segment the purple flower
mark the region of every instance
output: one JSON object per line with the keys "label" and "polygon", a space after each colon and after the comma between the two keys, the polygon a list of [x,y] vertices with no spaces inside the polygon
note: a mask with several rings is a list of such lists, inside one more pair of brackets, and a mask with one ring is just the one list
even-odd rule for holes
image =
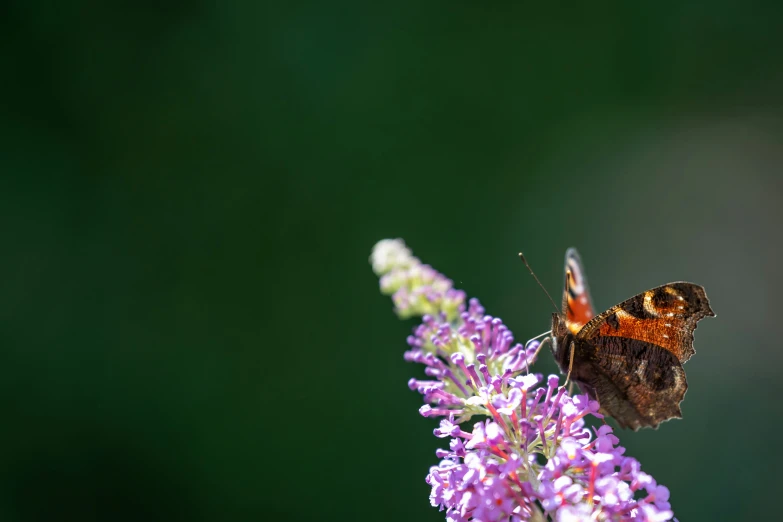
{"label": "purple flower", "polygon": [[[425,402],[419,412],[426,417],[444,417],[434,434],[449,441],[449,448],[436,451],[441,462],[431,468],[426,480],[431,487],[430,503],[445,513],[447,521],[496,521],[549,520],[566,521],[609,520],[667,521],[673,519],[668,490],[642,471],[638,461],[626,455],[611,427],[605,424],[593,432],[584,426],[587,415],[602,419],[598,404],[584,395],[569,396],[557,375],[548,376],[545,386],[537,387],[543,376],[529,372],[540,343],[519,344],[500,319],[487,314],[476,298],[465,304],[465,293],[454,289],[451,281],[414,257],[401,240],[383,240],[375,247],[371,260],[375,271],[381,278],[381,291],[392,296],[399,317],[422,317],[422,323],[413,330],[404,359],[424,365],[427,379],[410,379],[408,387],[421,393]],[[484,418],[469,428],[464,427],[474,415]]]}
{"label": "purple flower", "polygon": [[373,269],[380,278],[381,291],[385,294],[391,294],[397,314],[402,318],[427,315],[442,315],[451,320],[464,309],[465,292],[453,288],[453,282],[429,266],[421,263],[411,252],[399,238],[395,240],[382,240],[375,245],[371,259]]}

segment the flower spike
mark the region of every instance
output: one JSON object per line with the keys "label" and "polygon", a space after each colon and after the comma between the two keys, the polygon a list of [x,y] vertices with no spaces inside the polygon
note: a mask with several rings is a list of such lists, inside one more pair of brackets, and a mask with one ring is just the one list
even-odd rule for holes
{"label": "flower spike", "polygon": [[[453,288],[453,282],[416,258],[401,239],[386,239],[375,245],[370,260],[384,294],[391,295],[397,315],[403,318],[419,317],[422,321],[407,340],[405,360],[425,365],[426,380],[412,378],[407,386],[423,395],[425,403],[419,410],[424,417],[442,417],[434,436],[449,440],[449,448],[436,451],[441,463],[431,467],[425,481],[431,486],[430,503],[444,512],[449,522],[534,521],[667,521],[673,519],[668,490],[642,471],[638,461],[626,455],[611,427],[605,424],[592,433],[585,425],[586,416],[602,419],[598,404],[584,395],[570,396],[556,375],[549,376],[542,387],[542,375],[528,372],[535,360],[541,343],[532,340],[527,346],[514,342],[513,335],[500,319],[487,314],[477,299],[466,300],[465,292]],[[475,416],[485,417],[468,428],[462,426]]]}

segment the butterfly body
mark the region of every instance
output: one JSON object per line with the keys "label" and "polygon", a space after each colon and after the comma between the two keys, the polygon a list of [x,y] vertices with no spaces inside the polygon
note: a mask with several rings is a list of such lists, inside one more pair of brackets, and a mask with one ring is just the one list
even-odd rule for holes
{"label": "butterfly body", "polygon": [[575,249],[569,249],[566,254],[566,276],[562,313],[552,315],[552,346],[555,359],[563,373],[571,371],[571,379],[578,384],[581,390],[600,404],[603,412],[615,418],[622,428],[656,427],[665,420],[681,417],[680,404],[687,390],[687,380],[682,366],[693,354],[693,332],[699,319],[714,315],[703,287],[687,282],[674,282],[643,292],[599,314],[595,314],[581,261]]}

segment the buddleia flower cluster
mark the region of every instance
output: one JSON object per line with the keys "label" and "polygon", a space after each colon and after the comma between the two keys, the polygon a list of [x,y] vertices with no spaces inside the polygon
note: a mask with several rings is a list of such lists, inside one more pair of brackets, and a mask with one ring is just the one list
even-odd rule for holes
{"label": "buddleia flower cluster", "polygon": [[431,488],[430,501],[450,522],[531,521],[667,521],[673,518],[667,489],[642,470],[638,461],[626,455],[611,427],[605,423],[595,430],[587,427],[584,419],[589,416],[602,419],[598,404],[584,395],[569,395],[556,374],[545,378],[531,370],[540,344],[536,341],[521,345],[499,318],[488,315],[477,299],[468,300],[464,292],[453,288],[453,282],[412,255],[401,239],[377,242],[370,257],[374,272],[380,277],[380,291],[392,297],[396,313],[401,318],[417,317],[421,320],[407,340],[406,360],[424,365],[425,379],[411,379],[407,385],[424,397],[421,415],[441,419],[433,434],[449,444],[436,452],[440,462],[432,466],[425,480]]}

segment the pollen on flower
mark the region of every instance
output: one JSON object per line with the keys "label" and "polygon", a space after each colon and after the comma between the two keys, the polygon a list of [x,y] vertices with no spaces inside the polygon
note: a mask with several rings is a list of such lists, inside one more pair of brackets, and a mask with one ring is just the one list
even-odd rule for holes
{"label": "pollen on flower", "polygon": [[[423,395],[424,403],[419,413],[426,417],[441,417],[440,427],[434,430],[435,437],[451,439],[448,446],[435,452],[441,463],[431,467],[425,481],[431,486],[430,504],[446,512],[446,519],[453,522],[547,520],[626,520],[667,521],[673,519],[668,490],[642,471],[639,462],[627,455],[608,424],[592,431],[585,426],[585,417],[602,418],[598,404],[584,395],[570,396],[555,375],[549,376],[542,387],[543,375],[530,372],[537,355],[539,342],[518,343],[500,318],[488,315],[477,299],[467,300],[464,292],[453,288],[452,281],[416,258],[401,239],[380,241],[373,250],[371,261],[375,273],[381,277],[380,290],[391,297],[400,318],[418,317],[421,321],[408,338],[404,360],[425,365],[426,379],[410,378],[407,386]],[[469,421],[475,417],[482,419],[469,426]],[[644,489],[645,495],[633,494]]]}

